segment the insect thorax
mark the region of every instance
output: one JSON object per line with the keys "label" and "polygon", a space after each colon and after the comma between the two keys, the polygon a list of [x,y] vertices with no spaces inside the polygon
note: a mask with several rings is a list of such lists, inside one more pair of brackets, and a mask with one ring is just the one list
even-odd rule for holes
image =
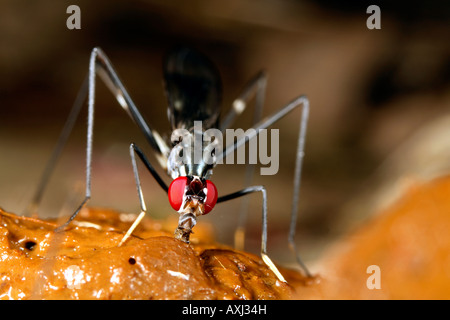
{"label": "insect thorax", "polygon": [[216,164],[216,154],[219,147],[222,147],[219,143],[219,139],[211,139],[210,135],[202,130],[195,131],[195,130],[177,129],[172,132],[171,140],[173,145],[167,161],[167,170],[169,175],[174,179],[180,176],[196,176],[207,179],[212,175],[212,171]]}

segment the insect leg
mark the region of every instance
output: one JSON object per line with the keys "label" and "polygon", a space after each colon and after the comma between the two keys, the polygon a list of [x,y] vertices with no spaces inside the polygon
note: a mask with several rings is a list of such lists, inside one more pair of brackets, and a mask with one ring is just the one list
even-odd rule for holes
{"label": "insect leg", "polygon": [[72,130],[86,97],[88,88],[88,77],[86,77],[78,93],[68,117],[51,156],[46,165],[36,190],[30,203],[25,210],[24,215],[28,216],[28,215],[37,213],[37,210],[41,202],[44,192],[54,168]]}
{"label": "insect leg", "polygon": [[[245,109],[253,97],[255,98],[254,112],[252,125],[254,125],[261,120],[264,103],[267,81],[267,74],[263,71],[261,71],[249,81],[244,88],[236,100],[234,100],[233,105],[221,124],[221,130],[223,131],[231,125],[237,116],[239,116]],[[246,197],[241,199],[241,206],[239,212],[239,217],[237,227],[234,236],[234,245],[236,249],[243,250],[245,241],[245,226],[248,214],[249,198]],[[245,186],[250,186],[252,183],[255,169],[254,165],[246,164],[244,183]]]}
{"label": "insect leg", "polygon": [[[119,103],[139,127],[147,139],[150,144],[160,156],[167,156],[169,154],[170,150],[165,142],[158,133],[148,125],[129,95],[108,58],[104,52],[99,48],[97,47],[93,49],[91,56],[91,62],[90,69],[94,69],[95,65],[95,73],[98,73],[99,75],[114,95]],[[90,70],[90,74],[92,74],[92,81],[90,81],[90,85],[94,86],[95,77],[94,74],[94,70]],[[158,159],[165,170],[166,165],[167,165],[165,161],[159,157]]]}
{"label": "insect leg", "polygon": [[252,78],[246,85],[243,90],[238,97],[234,101],[231,109],[230,110],[221,122],[219,130],[223,131],[231,126],[237,116],[241,114],[246,108],[250,100],[255,96],[255,112],[254,116],[255,124],[261,118],[265,95],[267,80],[267,76],[264,71],[260,71],[257,75]]}
{"label": "insect leg", "polygon": [[155,130],[151,129],[145,121],[126,90],[109,60],[100,48],[94,48],[91,53],[89,66],[88,83],[88,115],[87,136],[86,159],[86,186],[85,197],[79,206],[70,217],[67,222],[58,227],[56,230],[61,230],[65,227],[72,221],[91,198],[91,174],[92,154],[93,136],[94,114],[95,88],[95,78],[97,73],[115,96],[117,100],[122,107],[134,121],[144,134],[150,144],[155,150],[159,156],[158,159],[160,163],[165,168],[165,163],[164,158],[168,153],[168,147],[161,137]]}
{"label": "insect leg", "polygon": [[255,129],[253,133],[237,140],[235,144],[228,146],[221,155],[217,155],[217,159],[223,158],[228,154],[235,151],[239,147],[258,135],[261,129],[267,128],[285,116],[298,107],[302,105],[302,110],[296,155],[295,168],[293,186],[293,192],[291,212],[288,240],[290,249],[292,250],[296,258],[298,264],[305,274],[306,276],[311,277],[311,274],[304,264],[296,249],[295,239],[297,219],[299,193],[300,189],[302,163],[304,156],[304,148],[306,135],[306,131],[309,115],[309,99],[303,95],[296,98],[278,111],[259,122],[253,127]]}
{"label": "insect leg", "polygon": [[133,149],[134,151],[139,157],[145,166],[149,171],[161,187],[167,194],[168,191],[168,187],[151,164],[143,152],[138,146],[133,143],[130,146],[130,150]]}
{"label": "insect leg", "polygon": [[127,240],[138,225],[145,215],[147,210],[144,199],[141,185],[136,161],[135,154],[136,153],[155,178],[160,184],[163,189],[167,191],[167,187],[157,173],[140,149],[133,143],[129,147],[130,154],[136,186],[140,204],[140,208],[141,212],[126,233],[119,244],[120,246]]}
{"label": "insect leg", "polygon": [[267,194],[266,189],[262,186],[252,186],[243,189],[234,193],[223,196],[218,198],[217,203],[226,201],[241,197],[250,193],[261,192],[263,197],[262,212],[262,225],[261,252],[261,256],[266,265],[271,269],[280,281],[285,282],[286,281],[281,273],[269,257],[267,253]]}

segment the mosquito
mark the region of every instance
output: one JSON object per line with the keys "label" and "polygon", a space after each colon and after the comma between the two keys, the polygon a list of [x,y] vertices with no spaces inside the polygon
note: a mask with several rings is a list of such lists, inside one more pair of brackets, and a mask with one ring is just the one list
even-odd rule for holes
{"label": "mosquito", "polygon": [[[309,99],[303,95],[296,98],[268,117],[260,119],[263,105],[267,79],[266,73],[262,71],[249,81],[224,117],[220,120],[222,90],[221,79],[217,68],[208,58],[194,49],[183,47],[176,48],[166,56],[163,68],[166,96],[168,100],[168,116],[172,130],[183,128],[187,129],[191,138],[197,135],[202,136],[207,129],[214,128],[225,131],[246,108],[251,100],[255,98],[254,135],[240,138],[225,147],[222,152],[213,155],[213,162],[185,163],[173,160],[179,149],[182,141],[169,142],[163,139],[160,134],[147,123],[125,88],[110,60],[100,48],[96,47],[91,51],[88,74],[79,92],[51,156],[45,168],[27,212],[36,212],[55,164],[72,130],[79,113],[87,98],[88,109],[86,158],[85,197],[65,223],[59,226],[55,231],[61,231],[72,221],[91,198],[91,167],[92,162],[96,76],[100,77],[115,97],[118,103],[139,128],[154,151],[158,163],[173,180],[168,186],[137,144],[130,143],[129,150],[140,206],[140,213],[120,242],[119,247],[131,236],[134,230],[146,214],[147,210],[139,177],[136,155],[168,196],[171,207],[179,213],[178,226],[174,234],[175,238],[187,243],[199,216],[208,214],[217,204],[259,192],[262,196],[262,214],[261,257],[268,267],[273,271],[280,281],[286,282],[284,278],[267,254],[268,205],[266,188],[261,185],[248,186],[238,191],[220,196],[214,184],[210,179],[217,162],[258,135],[260,130],[268,128],[294,110],[302,106],[294,172],[292,205],[288,238],[289,247],[293,252],[300,268],[306,276],[311,277],[310,273],[297,252],[295,239],[302,164],[309,111]],[[236,230],[235,238],[242,238],[244,231],[242,218]],[[194,121],[202,121],[202,130],[194,132]]]}

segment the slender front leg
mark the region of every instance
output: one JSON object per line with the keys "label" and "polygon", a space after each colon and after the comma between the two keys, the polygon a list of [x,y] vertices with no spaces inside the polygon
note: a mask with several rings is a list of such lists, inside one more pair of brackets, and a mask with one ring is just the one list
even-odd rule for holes
{"label": "slender front leg", "polygon": [[140,214],[133,223],[124,236],[118,246],[120,246],[130,237],[132,233],[139,224],[144,217],[146,213],[147,209],[145,203],[143,194],[138,170],[135,155],[136,152],[140,158],[155,178],[167,192],[167,187],[151,165],[148,161],[145,156],[139,148],[132,142],[129,149],[135,181],[140,205]]}
{"label": "slender front leg", "polygon": [[[151,164],[143,152],[138,146],[133,143],[130,146],[130,153],[132,149],[137,155],[138,155],[142,162],[150,173],[151,173],[154,178],[158,183],[163,190],[167,193],[168,191],[168,187],[161,177],[159,175],[155,169]],[[133,160],[134,159],[134,155],[133,154],[132,159]]]}
{"label": "slender front leg", "polygon": [[246,143],[258,135],[261,129],[267,128],[300,106],[302,106],[302,111],[301,115],[296,157],[293,187],[293,192],[291,213],[288,239],[290,248],[294,253],[298,264],[305,274],[306,276],[311,277],[312,275],[306,267],[296,249],[295,239],[298,209],[298,203],[300,188],[302,165],[304,154],[304,148],[306,135],[306,131],[309,115],[309,101],[307,97],[302,95],[298,97],[272,115],[264,119],[255,125],[251,134],[237,140],[236,143],[227,147],[222,154],[217,155],[217,159],[222,159],[227,155]]}
{"label": "slender front leg", "polygon": [[248,194],[256,192],[261,192],[263,197],[262,210],[262,223],[261,246],[261,256],[266,265],[271,269],[280,281],[285,282],[286,281],[281,273],[270,258],[267,253],[267,227],[268,223],[267,218],[267,194],[266,189],[262,186],[251,186],[231,194],[223,196],[218,198],[217,203],[226,201],[241,197]]}

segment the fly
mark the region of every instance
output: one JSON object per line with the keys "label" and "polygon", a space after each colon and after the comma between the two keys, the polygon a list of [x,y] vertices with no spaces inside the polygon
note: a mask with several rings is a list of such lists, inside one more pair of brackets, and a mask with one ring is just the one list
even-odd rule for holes
{"label": "fly", "polygon": [[[265,187],[261,185],[250,186],[232,193],[220,196],[215,185],[210,179],[217,162],[256,136],[262,131],[302,105],[294,174],[292,206],[288,239],[290,249],[294,252],[297,262],[307,277],[312,276],[296,251],[295,237],[302,164],[309,109],[309,100],[303,95],[296,98],[268,117],[260,120],[267,80],[265,72],[258,73],[247,85],[224,117],[220,119],[221,107],[222,85],[218,70],[212,62],[202,54],[189,48],[177,48],[168,54],[164,62],[164,71],[165,89],[168,102],[168,116],[173,133],[183,128],[184,135],[169,142],[164,140],[144,119],[125,88],[106,54],[98,47],[91,52],[88,74],[79,92],[56,146],[45,169],[28,211],[35,212],[39,205],[45,188],[57,160],[66,142],[86,98],[88,99],[88,115],[86,157],[86,182],[85,197],[66,222],[56,229],[63,230],[72,221],[91,198],[91,174],[96,76],[100,77],[110,90],[119,104],[140,129],[154,151],[159,164],[173,180],[169,185],[162,179],[146,156],[138,146],[131,142],[129,149],[140,205],[140,213],[120,242],[119,247],[127,240],[147,212],[137,167],[136,154],[163,190],[167,193],[170,204],[179,214],[178,226],[174,234],[175,238],[188,243],[190,236],[199,216],[207,214],[219,203],[238,198],[249,194],[258,193],[262,194],[262,226],[261,255],[263,260],[281,281],[286,281],[267,254],[267,193]],[[255,98],[255,116],[253,136],[244,136],[217,153],[206,150],[211,155],[211,161],[192,161],[192,154],[182,155],[190,161],[180,161],[180,153],[185,142],[194,140],[198,137],[203,138],[208,129],[215,128],[223,132],[230,126],[238,115],[242,113],[252,98]],[[235,233],[236,238],[243,238],[244,229],[241,222]],[[200,129],[194,125],[198,121],[202,122]],[[202,151],[209,147],[202,145]]]}

